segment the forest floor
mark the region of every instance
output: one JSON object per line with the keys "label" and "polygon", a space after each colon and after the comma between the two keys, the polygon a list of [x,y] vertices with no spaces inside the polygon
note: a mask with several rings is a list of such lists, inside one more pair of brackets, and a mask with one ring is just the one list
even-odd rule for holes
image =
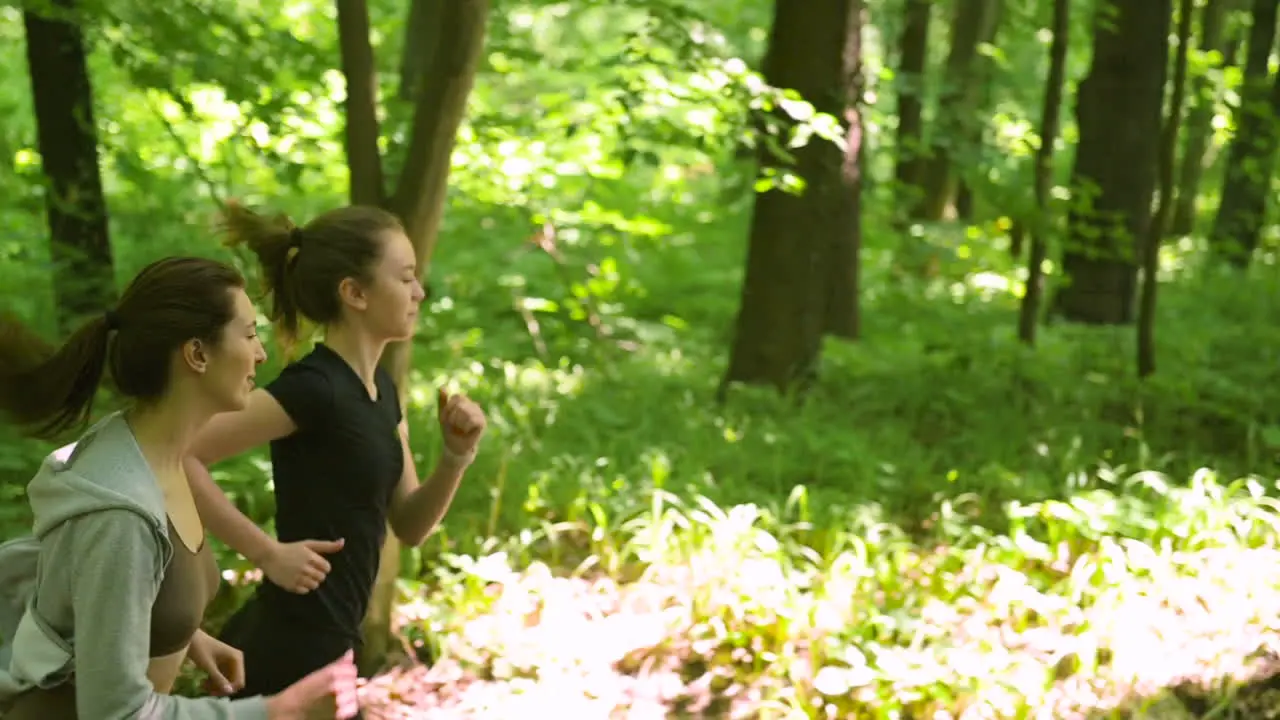
{"label": "forest floor", "polygon": [[[1270,717],[1260,706],[1280,707],[1267,681],[1280,667],[1280,514],[1275,503],[1280,433],[1280,371],[1267,348],[1280,347],[1275,267],[1258,268],[1242,293],[1240,280],[1169,271],[1159,319],[1159,373],[1144,383],[1134,378],[1132,330],[1048,326],[1033,352],[1015,342],[1016,275],[988,256],[955,254],[932,282],[894,281],[888,254],[868,252],[864,341],[828,347],[818,389],[797,405],[755,390],[740,390],[722,407],[712,401],[731,327],[741,248],[704,241],[698,248],[635,256],[620,272],[645,292],[617,290],[612,340],[595,339],[584,323],[542,321],[573,360],[549,367],[536,358],[527,326],[505,301],[460,281],[448,290],[459,313],[434,314],[432,377],[446,379],[500,411],[493,446],[464,487],[442,539],[418,557],[422,579],[404,581],[400,622],[407,646],[436,663],[405,666],[375,677],[364,690],[371,718],[513,717],[550,712],[573,718],[727,717],[914,718]],[[478,258],[454,263],[444,277],[472,277]],[[555,298],[557,280],[545,279],[525,291]],[[476,316],[488,320],[483,338],[473,332]],[[967,242],[943,237],[942,248]]]}
{"label": "forest floor", "polygon": [[[870,242],[864,252],[864,336],[858,344],[829,343],[817,387],[800,402],[746,387],[714,402],[737,307],[745,219],[732,221],[695,228],[698,242],[645,239],[567,247],[561,264],[535,252],[496,251],[478,242],[435,262],[432,305],[417,348],[407,410],[422,465],[434,458],[434,388],[441,383],[475,397],[489,412],[491,430],[442,527],[423,548],[403,553],[397,624],[411,661],[374,676],[363,689],[368,718],[505,718],[551,714],[561,718],[1127,718],[1268,717],[1259,705],[1280,706],[1267,682],[1280,664],[1280,513],[1275,500],[1280,469],[1280,324],[1280,272],[1261,262],[1246,280],[1190,271],[1189,255],[1167,257],[1157,332],[1159,371],[1145,382],[1134,377],[1133,329],[1048,325],[1032,351],[1015,340],[1018,276],[998,242],[982,232],[937,232],[938,275],[922,281],[895,273],[892,250]],[[260,458],[216,470],[220,482],[266,522]],[[539,307],[535,324],[518,307]]]}

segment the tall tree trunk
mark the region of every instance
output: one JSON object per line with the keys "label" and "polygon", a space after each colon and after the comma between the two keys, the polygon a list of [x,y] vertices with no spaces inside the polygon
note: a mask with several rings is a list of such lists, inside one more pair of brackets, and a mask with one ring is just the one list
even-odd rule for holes
{"label": "tall tree trunk", "polygon": [[1115,0],[1099,7],[1094,19],[1094,51],[1090,69],[1078,87],[1076,112],[1079,137],[1072,177],[1073,201],[1062,265],[1067,285],[1055,296],[1055,309],[1066,320],[1097,324],[1128,324],[1134,319],[1137,260],[1136,244],[1143,238],[1150,221],[1158,152],[1168,55],[1171,0]]}
{"label": "tall tree trunk", "polygon": [[976,107],[982,87],[974,80],[979,39],[989,35],[989,29],[995,19],[998,0],[956,0],[951,37],[951,43],[944,76],[944,87],[937,104],[946,111],[936,114],[931,134],[930,153],[922,179],[923,198],[919,207],[919,220],[937,220],[943,217],[956,189],[956,174],[953,167],[954,152],[972,132],[968,126],[977,122]]}
{"label": "tall tree trunk", "polygon": [[51,253],[54,264],[53,278],[60,328],[65,331],[87,316],[104,312],[116,297],[106,204],[101,181],[91,79],[87,65],[85,44],[74,0],[52,0],[51,14],[45,16],[28,9],[23,11],[27,55],[37,129],[37,143],[47,184],[45,192],[46,213],[51,235]]}
{"label": "tall tree trunk", "polygon": [[1140,301],[1137,334],[1137,365],[1139,377],[1145,378],[1154,373],[1156,366],[1154,340],[1154,333],[1158,286],[1159,249],[1173,204],[1174,180],[1177,141],[1184,102],[1194,0],[1180,0],[1177,36],[1178,40],[1173,83],[1167,118],[1162,129],[1158,170],[1159,182],[1157,205],[1143,247],[1143,283]]}
{"label": "tall tree trunk", "polygon": [[1049,193],[1052,184],[1054,147],[1060,128],[1070,26],[1069,22],[1070,0],[1053,0],[1051,29],[1053,36],[1049,52],[1049,68],[1042,110],[1040,134],[1040,145],[1035,153],[1034,188],[1037,210],[1037,217],[1032,227],[1031,244],[1026,291],[1020,307],[1018,330],[1020,340],[1029,346],[1034,346],[1044,291],[1043,265],[1047,257],[1047,244],[1046,235],[1050,228]]}
{"label": "tall tree trunk", "polygon": [[[975,115],[980,118],[988,117],[995,94],[996,82],[995,77],[996,63],[993,58],[979,53],[975,60],[973,81],[979,89],[975,107]],[[986,173],[986,166],[978,162],[960,163],[972,169],[958,173],[954,204],[957,218],[969,223],[974,219],[975,199],[972,184],[967,178]],[[989,122],[983,121],[968,124],[961,148],[965,155],[976,156],[980,154],[988,136]],[[979,45],[997,43],[1001,21],[1004,15],[1003,3],[999,0],[994,0],[991,9],[993,16],[987,25],[985,35],[979,39]]]}
{"label": "tall tree trunk", "polygon": [[338,23],[341,66],[346,86],[346,98],[344,102],[346,156],[349,175],[349,196],[352,204],[382,206],[385,200],[382,161],[378,145],[380,131],[378,117],[377,73],[370,37],[370,26],[366,0],[337,0],[336,5]]}
{"label": "tall tree trunk", "polygon": [[866,22],[864,0],[850,0],[849,19],[843,56],[845,145],[839,179],[843,191],[832,194],[836,212],[841,214],[831,232],[830,258],[827,263],[827,299],[824,328],[825,334],[856,341],[860,332],[859,301],[860,252],[862,241],[861,197],[865,146],[862,113],[865,79],[862,55],[862,30]]}
{"label": "tall tree trunk", "polygon": [[921,190],[919,183],[923,174],[923,117],[924,83],[932,5],[931,0],[906,0],[903,29],[899,39],[900,50],[897,77],[897,110],[898,122],[895,138],[895,178],[899,186],[898,190],[908,206],[919,202]]}
{"label": "tall tree trunk", "polygon": [[1220,203],[1210,234],[1210,245],[1214,252],[1238,269],[1247,267],[1258,244],[1270,191],[1276,143],[1276,121],[1280,107],[1280,75],[1269,85],[1268,62],[1275,40],[1279,0],[1254,0],[1240,107],[1234,113],[1236,132],[1229,145]]}
{"label": "tall tree trunk", "polygon": [[[405,165],[391,203],[404,220],[410,236],[416,240],[419,266],[428,272],[445,206],[450,162],[456,138],[474,82],[484,44],[485,29],[490,7],[489,0],[454,0],[441,4],[439,41],[430,55],[430,72],[424,73],[426,85],[419,90]],[[401,365],[401,375],[408,368]]]}
{"label": "tall tree trunk", "polygon": [[410,0],[410,10],[405,26],[404,45],[401,57],[400,70],[399,99],[409,102],[415,101],[425,79],[423,71],[427,67],[430,56],[439,41],[439,25],[436,21],[440,15],[439,4],[441,0]]}
{"label": "tall tree trunk", "polygon": [[[348,88],[347,149],[352,181],[352,202],[380,202],[401,218],[415,249],[421,274],[429,275],[430,262],[443,213],[452,151],[480,60],[490,6],[488,0],[454,0],[436,5],[439,15],[433,19],[439,30],[439,39],[421,59],[427,66],[419,70],[420,81],[406,159],[393,193],[387,198],[381,185],[382,161],[377,149],[378,138],[376,82],[366,0],[337,0],[343,68]],[[383,549],[377,582],[365,623],[361,666],[367,673],[382,663],[390,648],[392,611],[399,568],[400,546],[390,531]],[[391,374],[404,395],[411,356],[411,341],[392,344],[383,355],[382,364]]]}
{"label": "tall tree trunk", "polygon": [[[1185,137],[1177,184],[1177,194],[1169,227],[1170,234],[1181,235],[1193,232],[1196,214],[1196,201],[1206,153],[1212,134],[1212,121],[1216,110],[1217,92],[1216,84],[1208,72],[1202,72],[1193,80],[1194,103],[1185,120]],[[1225,30],[1225,23],[1232,0],[1208,0],[1201,11],[1199,49],[1203,53],[1217,53],[1225,57],[1230,39]]]}
{"label": "tall tree trunk", "polygon": [[[728,367],[721,391],[736,382],[774,386],[780,391],[803,390],[816,374],[823,337],[836,313],[829,310],[833,238],[852,239],[849,229],[849,186],[844,180],[845,157],[836,145],[815,137],[795,152],[795,170],[807,183],[802,195],[792,195],[780,189],[770,189],[756,196],[741,301]],[[848,107],[846,53],[850,51],[849,28],[857,24],[852,0],[776,0],[774,19],[764,65],[764,76],[772,86],[795,89],[820,111],[842,118]]]}

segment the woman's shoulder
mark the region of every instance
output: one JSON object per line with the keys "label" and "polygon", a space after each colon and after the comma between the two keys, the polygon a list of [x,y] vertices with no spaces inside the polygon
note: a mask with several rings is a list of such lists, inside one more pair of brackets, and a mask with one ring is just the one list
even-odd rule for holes
{"label": "woman's shoulder", "polygon": [[127,424],[119,413],[113,413],[92,427],[75,442],[51,452],[28,486],[27,492],[35,520],[34,532],[39,535],[68,519],[102,510],[120,509],[129,511],[155,527],[166,515],[163,495],[154,479],[149,466]]}
{"label": "woman's shoulder", "polygon": [[289,360],[286,365],[282,368],[278,377],[290,377],[309,378],[315,381],[328,381],[342,368],[340,359],[322,345],[317,344],[311,351],[300,357]]}

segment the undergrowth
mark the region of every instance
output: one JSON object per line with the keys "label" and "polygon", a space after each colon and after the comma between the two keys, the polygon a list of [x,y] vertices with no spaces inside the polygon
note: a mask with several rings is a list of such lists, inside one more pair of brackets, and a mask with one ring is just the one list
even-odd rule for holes
{"label": "undergrowth", "polygon": [[[1267,266],[1248,285],[1202,273],[1168,284],[1160,322],[1160,373],[1143,384],[1132,375],[1132,329],[1045,328],[1037,350],[1027,350],[1012,337],[1017,277],[997,251],[953,263],[932,283],[893,282],[889,253],[868,249],[867,335],[860,344],[828,346],[819,387],[798,401],[740,388],[724,406],[713,402],[735,302],[736,225],[707,228],[696,245],[675,245],[614,264],[645,291],[602,296],[597,307],[613,307],[602,335],[563,301],[540,322],[546,358],[511,300],[472,280],[493,257],[461,253],[445,268],[417,360],[409,410],[424,464],[432,460],[431,387],[444,382],[479,399],[491,415],[491,433],[444,526],[425,547],[403,554],[401,630],[411,662],[373,679],[365,691],[371,717],[509,717],[552,710],[566,717],[1181,717],[1238,712],[1258,695],[1248,683],[1272,674],[1280,585],[1266,569],[1276,561],[1277,370],[1260,348],[1275,347],[1280,335],[1267,320],[1278,304]],[[527,295],[575,297],[575,281],[513,266]],[[627,252],[584,245],[571,266],[581,269]],[[222,470],[226,485],[254,476],[243,464]],[[706,276],[658,270],[702,262]]]}
{"label": "undergrowth", "polygon": [[[529,221],[459,200],[433,273],[433,299],[420,333],[407,406],[419,463],[428,467],[438,450],[431,403],[438,383],[467,392],[487,408],[491,429],[443,527],[424,546],[403,553],[401,628],[412,662],[375,677],[366,689],[369,717],[503,717],[554,710],[562,717],[1064,717],[1239,708],[1242,683],[1270,672],[1279,606],[1273,497],[1280,440],[1280,376],[1269,348],[1280,346],[1275,268],[1263,261],[1246,283],[1196,270],[1194,247],[1169,254],[1159,322],[1159,373],[1145,384],[1134,378],[1132,330],[1046,326],[1034,351],[1013,338],[1019,280],[993,228],[929,231],[938,274],[922,280],[903,277],[893,263],[895,240],[871,227],[864,254],[863,340],[826,347],[820,382],[807,397],[786,399],[745,387],[714,403],[738,299],[745,221],[741,206],[716,215],[658,199],[626,212],[649,220],[623,231],[605,222],[560,230],[556,256],[523,244]],[[273,509],[267,467],[261,452],[220,465],[214,474],[249,515],[269,526]],[[18,476],[45,448],[13,443],[0,457],[0,471]],[[6,525],[23,524],[20,483],[9,483]],[[213,628],[245,593],[231,582],[210,622]],[[230,578],[247,567],[224,549],[220,562]],[[466,242],[468,225],[508,242]]]}
{"label": "undergrowth", "polygon": [[1007,532],[993,533],[971,522],[971,497],[934,506],[930,532],[914,537],[872,510],[850,510],[838,524],[817,527],[804,489],[771,508],[748,503],[724,509],[701,496],[687,502],[658,491],[650,508],[578,538],[588,559],[570,569],[550,566],[546,546],[531,548],[528,536],[489,541],[478,555],[443,554],[426,581],[404,583],[403,635],[439,659],[433,666],[396,670],[376,678],[365,691],[373,717],[512,717],[556,709],[560,717],[1058,717],[1085,717],[1100,712],[1146,708],[1167,687],[1212,703],[1237,685],[1269,670],[1276,656],[1280,584],[1268,570],[1277,560],[1275,507],[1257,478],[1226,484],[1203,470],[1184,488],[1155,473],[1098,474],[1068,500],[1006,505]]}

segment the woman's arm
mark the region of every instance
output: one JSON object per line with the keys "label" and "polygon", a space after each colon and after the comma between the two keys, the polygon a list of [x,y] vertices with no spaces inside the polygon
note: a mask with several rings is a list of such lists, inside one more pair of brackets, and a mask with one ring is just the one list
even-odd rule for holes
{"label": "woman's arm", "polygon": [[409,546],[421,545],[443,518],[451,504],[464,473],[474,459],[474,452],[464,455],[453,454],[445,445],[441,458],[426,483],[421,483],[415,467],[409,443],[409,432],[406,420],[401,420],[399,427],[404,464],[401,478],[393,494],[389,515],[392,531],[401,542]]}
{"label": "woman's arm", "polygon": [[138,512],[122,509],[110,509],[87,514],[67,522],[58,532],[65,533],[65,553],[60,551],[72,590],[74,621],[74,663],[76,702],[82,716],[112,720],[271,720],[267,699],[260,697],[232,701],[216,698],[190,699],[156,693],[147,677],[152,602],[157,591],[155,571],[158,546],[152,530]]}
{"label": "woman's arm", "polygon": [[238,509],[212,479],[207,466],[292,433],[298,428],[277,400],[264,390],[259,389],[251,393],[247,406],[243,410],[216,415],[202,430],[193,445],[184,465],[201,519],[212,534],[260,568],[269,564],[278,547],[276,540],[264,532]]}

